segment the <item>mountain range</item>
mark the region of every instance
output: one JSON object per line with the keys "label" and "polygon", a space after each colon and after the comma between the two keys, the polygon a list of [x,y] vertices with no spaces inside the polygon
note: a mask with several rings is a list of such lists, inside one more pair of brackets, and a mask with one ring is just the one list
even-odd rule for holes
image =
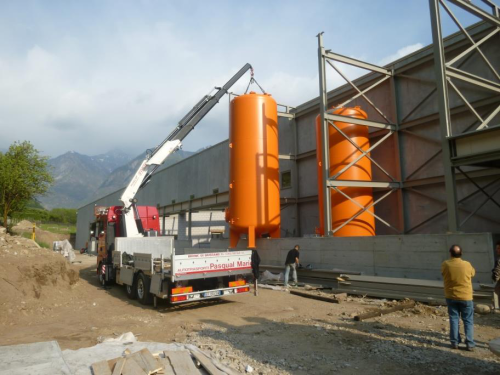
{"label": "mountain range", "polygon": [[[48,209],[64,207],[65,208],[77,208],[122,188],[129,182],[140,164],[145,157],[146,153],[134,157],[119,150],[114,150],[103,154],[92,156],[88,156],[71,151],[49,160],[49,164],[54,178],[54,184],[46,195],[38,198],[41,204]],[[163,169],[195,153],[194,152],[179,150],[167,158],[165,162],[159,169]]]}

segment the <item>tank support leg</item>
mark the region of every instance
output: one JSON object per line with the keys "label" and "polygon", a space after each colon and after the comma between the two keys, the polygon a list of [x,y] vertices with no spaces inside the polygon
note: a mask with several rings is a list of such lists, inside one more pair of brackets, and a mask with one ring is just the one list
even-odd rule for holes
{"label": "tank support leg", "polygon": [[255,227],[251,226],[248,229],[248,248],[255,249]]}

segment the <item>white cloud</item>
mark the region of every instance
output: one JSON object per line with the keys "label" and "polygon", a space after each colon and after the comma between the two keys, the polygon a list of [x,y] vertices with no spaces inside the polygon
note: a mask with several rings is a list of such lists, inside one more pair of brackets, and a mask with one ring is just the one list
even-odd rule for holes
{"label": "white cloud", "polygon": [[384,66],[399,59],[412,53],[418,50],[423,48],[425,46],[421,43],[415,43],[417,44],[412,44],[404,47],[400,49],[395,53],[384,58],[380,60],[379,64],[380,66]]}
{"label": "white cloud", "polygon": [[[136,154],[161,142],[189,109],[215,86],[223,85],[247,60],[255,65],[257,81],[281,104],[296,106],[318,96],[318,79],[315,36],[319,22],[314,11],[299,25],[291,20],[275,22],[272,12],[263,11],[266,20],[261,27],[254,28],[255,8],[249,4],[246,13],[228,6],[228,14],[192,17],[191,9],[178,21],[175,7],[167,4],[169,12],[156,17],[140,13],[129,14],[124,10],[136,8],[123,6],[121,16],[99,18],[99,14],[82,5],[90,13],[80,18],[76,17],[74,26],[59,13],[40,13],[30,14],[27,30],[18,21],[0,26],[16,30],[15,37],[0,37],[0,46],[10,47],[0,49],[0,148],[6,148],[15,140],[30,139],[38,149],[54,157],[71,149],[86,154],[99,154],[118,147]],[[195,150],[228,138],[228,101],[226,96],[186,140],[184,149]],[[327,65],[327,85],[330,90],[346,82]],[[351,80],[367,72],[338,63],[339,67]],[[401,49],[386,59],[394,60],[421,47],[420,43]],[[241,94],[247,87],[249,76],[245,77],[230,90]],[[304,11],[298,8],[290,16],[302,19]],[[154,9],[137,7],[143,11]],[[339,42],[338,48],[346,48]]]}

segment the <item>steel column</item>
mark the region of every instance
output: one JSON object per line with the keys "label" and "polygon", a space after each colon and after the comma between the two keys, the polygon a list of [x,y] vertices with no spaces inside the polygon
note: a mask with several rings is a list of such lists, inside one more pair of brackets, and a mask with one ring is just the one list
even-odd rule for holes
{"label": "steel column", "polygon": [[440,0],[429,0],[433,40],[435,70],[439,110],[439,122],[441,133],[441,141],[443,152],[443,162],[446,194],[446,198],[448,222],[448,230],[451,232],[457,232],[459,228],[457,205],[457,194],[455,180],[455,172],[451,162],[451,152],[448,137],[452,135],[451,130],[451,123],[448,98],[444,50],[439,9]]}
{"label": "steel column", "polygon": [[327,100],[326,80],[325,61],[325,51],[323,45],[323,31],[317,35],[318,41],[318,53],[319,75],[319,99],[321,123],[321,140],[322,162],[323,178],[321,187],[323,196],[323,212],[324,236],[331,236],[332,227],[331,212],[331,199],[329,187],[327,186],[330,171],[329,154],[329,125],[326,118],[326,113],[328,105]]}

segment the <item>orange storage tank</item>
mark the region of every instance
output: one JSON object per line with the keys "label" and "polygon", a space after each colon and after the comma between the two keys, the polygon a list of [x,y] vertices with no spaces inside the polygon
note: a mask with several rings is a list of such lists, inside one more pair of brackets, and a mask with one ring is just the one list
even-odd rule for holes
{"label": "orange storage tank", "polygon": [[[336,174],[361,154],[349,141],[332,126],[329,126],[329,141],[330,177]],[[338,227],[361,210],[361,208],[331,188],[332,224],[332,230]],[[339,230],[335,232],[334,236],[342,237],[361,236],[375,236],[375,218],[366,211]],[[321,115],[316,117],[316,134],[318,177],[319,225],[318,232],[323,236],[325,232],[323,214],[323,201],[322,180],[323,169],[321,167],[322,156],[321,149]],[[370,146],[369,141],[368,127],[342,122],[335,122],[336,126],[364,151],[368,150]],[[371,162],[368,158],[364,157],[336,178],[340,180],[349,180],[368,181],[372,180]],[[365,207],[373,202],[373,192],[371,187],[339,187],[340,190]],[[367,119],[367,114],[359,107],[352,108],[331,108],[327,113],[362,119]],[[367,211],[374,212],[373,206]]]}
{"label": "orange storage tank", "polygon": [[229,207],[226,211],[226,220],[229,224],[230,230],[230,248],[236,247],[242,233],[247,235],[249,248],[255,248],[255,238],[266,234],[273,238],[280,238],[280,197],[279,178],[277,102],[268,94],[258,94],[252,92],[242,95],[232,100],[230,106],[230,122],[229,145],[230,149],[229,172]]}

